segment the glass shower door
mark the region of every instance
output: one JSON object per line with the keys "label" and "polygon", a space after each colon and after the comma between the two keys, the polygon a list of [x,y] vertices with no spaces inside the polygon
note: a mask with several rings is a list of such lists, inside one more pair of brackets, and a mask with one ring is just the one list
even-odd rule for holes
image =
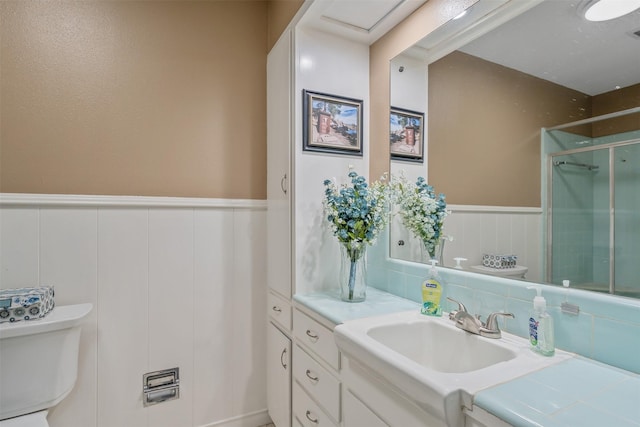
{"label": "glass shower door", "polygon": [[573,287],[608,292],[609,288],[609,234],[610,226],[608,157],[607,150],[598,150],[553,156],[551,167],[551,217],[550,274],[551,283],[560,284],[566,279],[571,281]]}
{"label": "glass shower door", "polygon": [[586,151],[552,156],[551,191],[551,211],[550,278],[552,283],[561,284],[563,279],[569,279],[573,287],[640,298],[640,282],[636,276],[640,262],[640,142],[635,142]]}
{"label": "glass shower door", "polygon": [[614,281],[614,293],[619,295],[640,297],[640,284],[637,273],[640,262],[640,143],[620,146],[612,150],[613,178],[615,183],[614,200],[614,216],[615,220],[614,235],[614,267],[613,271]]}

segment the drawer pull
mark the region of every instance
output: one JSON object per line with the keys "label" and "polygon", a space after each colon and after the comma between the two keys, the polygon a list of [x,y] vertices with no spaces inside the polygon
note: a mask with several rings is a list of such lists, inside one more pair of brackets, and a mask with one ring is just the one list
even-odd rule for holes
{"label": "drawer pull", "polygon": [[317,376],[313,376],[311,371],[308,368],[306,371],[306,376],[311,380],[315,382],[319,381],[319,378]]}
{"label": "drawer pull", "polygon": [[283,360],[284,357],[286,356],[287,350],[288,349],[284,348],[281,354],[281,363],[282,367],[286,370],[287,369],[287,365]]}
{"label": "drawer pull", "polygon": [[272,309],[274,311],[279,313],[282,312],[281,308],[277,306],[273,306]]}
{"label": "drawer pull", "polygon": [[312,418],[311,415],[312,415],[311,411],[307,410],[306,413],[306,418],[310,421],[316,424],[318,423],[318,418]]}
{"label": "drawer pull", "polygon": [[314,340],[318,340],[319,338],[319,336],[314,332],[308,329],[306,331],[306,335],[310,338]]}

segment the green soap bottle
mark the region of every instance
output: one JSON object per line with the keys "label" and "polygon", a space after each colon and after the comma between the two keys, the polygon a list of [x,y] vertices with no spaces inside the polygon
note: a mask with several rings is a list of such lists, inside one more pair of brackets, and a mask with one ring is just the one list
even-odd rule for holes
{"label": "green soap bottle", "polygon": [[440,278],[435,267],[438,261],[432,259],[430,261],[432,265],[429,274],[429,278],[422,283],[422,303],[421,313],[425,315],[436,316],[442,316],[442,308],[440,304],[442,293],[442,287]]}

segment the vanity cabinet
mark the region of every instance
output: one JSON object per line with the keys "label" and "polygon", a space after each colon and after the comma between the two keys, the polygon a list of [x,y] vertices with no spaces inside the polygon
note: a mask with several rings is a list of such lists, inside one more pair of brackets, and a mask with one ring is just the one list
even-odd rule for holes
{"label": "vanity cabinet", "polygon": [[314,318],[295,307],[293,314],[293,334],[294,338],[293,353],[293,411],[294,419],[304,426],[328,426],[337,427],[341,425],[341,406],[342,386],[340,376],[340,354],[333,337],[332,326],[318,316]]}
{"label": "vanity cabinet", "polygon": [[370,370],[356,363],[350,363],[349,359],[342,355],[335,342],[333,332],[335,325],[320,315],[299,305],[293,307],[292,410],[293,426],[301,425],[307,427],[327,426],[334,427],[383,427],[387,426],[402,427],[406,426],[445,427],[444,422],[438,420],[417,406],[388,385],[379,380]]}
{"label": "vanity cabinet", "polygon": [[377,415],[360,400],[349,390],[346,390],[344,394],[344,403],[343,408],[344,426],[349,426],[386,427],[390,426],[380,419]]}
{"label": "vanity cabinet", "polygon": [[403,427],[407,426],[418,427],[447,427],[445,422],[436,418],[412,402],[391,386],[381,380],[370,369],[352,361],[347,357],[342,356],[342,371],[343,401],[343,414],[344,420],[343,427],[380,426]]}
{"label": "vanity cabinet", "polygon": [[511,425],[500,419],[492,414],[481,408],[473,404],[473,410],[464,409],[465,417],[465,427],[512,427]]}

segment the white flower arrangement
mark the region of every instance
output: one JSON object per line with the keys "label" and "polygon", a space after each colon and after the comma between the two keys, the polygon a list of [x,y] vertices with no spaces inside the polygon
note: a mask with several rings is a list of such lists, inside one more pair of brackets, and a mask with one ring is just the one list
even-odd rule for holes
{"label": "white flower arrangement", "polygon": [[434,258],[436,254],[436,249],[443,235],[444,220],[447,214],[445,196],[441,192],[437,197],[432,186],[428,185],[424,177],[419,177],[414,184],[409,182],[403,175],[393,177],[391,186],[393,195],[392,199],[398,210],[403,225],[422,241],[430,256]]}

